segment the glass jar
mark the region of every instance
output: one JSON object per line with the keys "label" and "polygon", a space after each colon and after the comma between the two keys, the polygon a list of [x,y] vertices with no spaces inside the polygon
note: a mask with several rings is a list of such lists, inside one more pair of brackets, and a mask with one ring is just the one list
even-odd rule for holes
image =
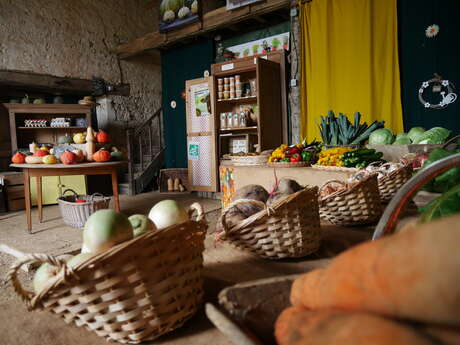
{"label": "glass jar", "polygon": [[225,113],[221,113],[220,116],[220,125],[221,129],[226,129],[227,127],[227,114]]}
{"label": "glass jar", "polygon": [[247,116],[245,112],[243,110],[241,113],[240,111],[239,118],[239,127],[247,127]]}
{"label": "glass jar", "polygon": [[239,127],[239,117],[238,113],[233,113],[232,120],[232,127],[236,128]]}

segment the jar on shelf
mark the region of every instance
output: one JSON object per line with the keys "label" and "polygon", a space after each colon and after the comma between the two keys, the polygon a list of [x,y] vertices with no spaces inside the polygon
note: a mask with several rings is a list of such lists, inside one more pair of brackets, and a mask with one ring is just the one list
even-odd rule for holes
{"label": "jar on shelf", "polygon": [[239,127],[239,114],[237,113],[233,113],[232,120],[232,127],[236,128]]}
{"label": "jar on shelf", "polygon": [[227,113],[221,113],[220,116],[220,125],[221,129],[226,129],[227,127]]}
{"label": "jar on shelf", "polygon": [[218,85],[223,85],[224,83],[224,79],[222,78],[218,78]]}
{"label": "jar on shelf", "polygon": [[239,127],[247,127],[247,116],[245,112],[243,111],[239,113]]}
{"label": "jar on shelf", "polygon": [[226,128],[232,128],[233,126],[233,114],[231,112],[227,112],[229,113],[226,113]]}
{"label": "jar on shelf", "polygon": [[223,91],[224,100],[225,99],[229,99],[230,95],[230,91],[227,90]]}

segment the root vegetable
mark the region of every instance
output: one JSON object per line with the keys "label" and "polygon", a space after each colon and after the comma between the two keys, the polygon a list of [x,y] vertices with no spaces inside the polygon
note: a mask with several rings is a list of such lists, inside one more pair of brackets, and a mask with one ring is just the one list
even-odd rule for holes
{"label": "root vegetable", "polygon": [[37,270],[34,276],[33,281],[33,287],[36,294],[37,294],[45,288],[51,280],[55,277],[58,272],[58,269],[54,266],[47,263],[43,263]]}
{"label": "root vegetable", "polygon": [[72,268],[74,268],[84,262],[90,259],[93,255],[94,254],[88,253],[81,253],[72,257],[66,261],[67,265]]}
{"label": "root vegetable", "polygon": [[304,187],[300,186],[295,180],[287,178],[281,178],[275,188],[275,190],[270,196],[267,201],[267,206],[271,206],[285,198],[289,195],[294,193],[304,188]]}
{"label": "root vegetable", "polygon": [[460,214],[421,225],[412,231],[404,231],[381,239],[356,246],[339,255],[327,268],[313,271],[298,278],[293,284],[291,292],[291,303],[296,306],[303,306],[310,309],[331,308],[342,308],[348,310],[373,312],[384,315],[416,320],[422,322],[455,326],[460,326],[460,289],[458,283],[458,274],[460,270],[460,252],[457,247],[460,240]]}
{"label": "root vegetable", "polygon": [[97,211],[90,216],[86,222],[83,232],[83,247],[82,252],[97,253],[103,252],[120,243],[133,238],[133,228],[127,217],[123,214],[109,209],[105,209]]}
{"label": "root vegetable", "polygon": [[134,237],[141,235],[146,232],[156,230],[156,227],[152,220],[147,217],[147,216],[140,214],[137,214],[133,215],[128,218],[133,228],[133,233]]}
{"label": "root vegetable", "polygon": [[177,202],[173,200],[163,200],[154,205],[150,211],[148,217],[151,221],[152,220],[158,230],[166,228],[173,225],[185,222],[189,220],[189,217],[184,207],[183,207]]}
{"label": "root vegetable", "polygon": [[332,310],[326,310],[312,311],[300,308],[292,307],[283,311],[276,322],[275,329],[275,336],[279,345],[341,345],[345,344],[362,345],[406,345],[410,344],[425,345],[433,345],[437,344],[427,336],[413,328],[401,323],[394,321],[375,315],[363,313],[348,313],[344,311]]}

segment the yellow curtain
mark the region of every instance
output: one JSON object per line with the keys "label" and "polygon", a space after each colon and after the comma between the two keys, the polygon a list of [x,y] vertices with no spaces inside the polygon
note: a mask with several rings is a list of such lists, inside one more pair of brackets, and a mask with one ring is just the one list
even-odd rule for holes
{"label": "yellow curtain", "polygon": [[392,129],[394,133],[403,132],[402,109],[400,95],[400,81],[398,57],[397,22],[397,0],[313,0],[301,5],[300,21],[301,25],[301,113],[301,135],[309,139],[320,138],[318,125],[320,115],[326,115],[328,110],[353,116],[354,112],[359,111],[368,125],[375,120],[385,120],[385,127]]}

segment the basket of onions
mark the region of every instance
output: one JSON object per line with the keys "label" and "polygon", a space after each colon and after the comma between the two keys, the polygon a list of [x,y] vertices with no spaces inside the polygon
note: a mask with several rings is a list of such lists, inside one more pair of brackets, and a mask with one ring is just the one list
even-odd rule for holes
{"label": "basket of onions", "polygon": [[[83,231],[83,244],[81,253],[67,260],[44,254],[34,254],[26,255],[12,266],[8,276],[15,290],[30,310],[46,310],[60,315],[66,323],[72,323],[79,327],[83,326],[108,340],[123,343],[138,343],[156,338],[179,327],[193,315],[200,306],[203,294],[203,281],[202,276],[204,241],[207,225],[201,205],[197,203],[193,204],[188,211],[172,200],[163,200],[150,209],[149,217],[142,215],[125,216],[112,210],[99,210],[90,216]],[[16,274],[23,264],[43,263],[36,272],[33,283],[34,291],[24,290]],[[192,214],[197,211],[196,221],[192,219]]]}

